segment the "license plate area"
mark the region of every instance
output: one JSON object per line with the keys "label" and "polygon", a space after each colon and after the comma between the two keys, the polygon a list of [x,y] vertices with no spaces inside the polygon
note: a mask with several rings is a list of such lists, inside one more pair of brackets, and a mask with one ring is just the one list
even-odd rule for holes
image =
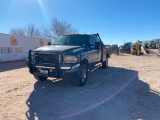
{"label": "license plate area", "polygon": [[48,75],[48,70],[41,70],[40,68],[39,72],[42,74]]}

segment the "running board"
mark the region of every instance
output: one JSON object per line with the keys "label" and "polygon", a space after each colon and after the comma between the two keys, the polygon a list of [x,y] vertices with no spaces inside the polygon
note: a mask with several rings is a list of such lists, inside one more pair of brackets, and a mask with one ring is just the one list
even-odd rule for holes
{"label": "running board", "polygon": [[95,67],[95,68],[90,71],[91,72],[92,72],[97,69],[102,65],[100,63],[99,65]]}

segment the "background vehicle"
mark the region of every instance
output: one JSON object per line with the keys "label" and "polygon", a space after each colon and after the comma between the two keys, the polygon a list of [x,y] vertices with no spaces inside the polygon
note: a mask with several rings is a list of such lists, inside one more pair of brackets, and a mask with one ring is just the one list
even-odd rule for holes
{"label": "background vehicle", "polygon": [[[132,44],[131,50],[131,54],[134,55],[143,55],[144,54],[141,49],[141,43],[142,42],[138,41],[133,45]],[[146,52],[148,52],[147,50]],[[146,49],[145,48],[145,50],[146,50]]]}
{"label": "background vehicle", "polygon": [[112,48],[112,53],[117,53],[115,54],[119,55],[119,48],[117,44],[115,44],[111,46]]}
{"label": "background vehicle", "polygon": [[152,49],[156,49],[156,42],[154,41],[150,41],[149,44],[149,48]]}
{"label": "background vehicle", "polygon": [[156,49],[159,49],[159,42],[157,42],[156,45]]}
{"label": "background vehicle", "polygon": [[111,56],[112,52],[112,46],[110,45],[105,45],[105,47],[107,50],[107,51]]}
{"label": "background vehicle", "polygon": [[130,42],[126,42],[125,44],[120,46],[119,49],[120,52],[123,53],[129,53],[130,55],[131,51],[132,43]]}
{"label": "background vehicle", "polygon": [[91,72],[101,66],[99,63],[103,63],[102,64],[102,68],[107,68],[108,66],[108,60],[109,56],[110,56],[101,39],[98,33],[96,34],[92,34],[88,35],[84,34],[79,34],[63,35],[53,42],[51,46],[46,46],[38,48],[34,50],[30,50],[28,56],[28,65],[30,73],[34,75],[34,77],[38,80],[45,80],[49,77],[63,78],[68,77],[72,78],[72,82],[78,86],[82,86],[86,84],[88,73],[89,70]]}

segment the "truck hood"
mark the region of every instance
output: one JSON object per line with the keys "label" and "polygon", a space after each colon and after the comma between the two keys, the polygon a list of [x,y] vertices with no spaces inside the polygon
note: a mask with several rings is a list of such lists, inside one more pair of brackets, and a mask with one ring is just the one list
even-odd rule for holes
{"label": "truck hood", "polygon": [[86,48],[79,46],[73,46],[59,45],[50,45],[52,46],[48,46],[40,47],[39,48],[32,50],[35,51],[41,51],[54,52],[58,51],[63,52],[70,52],[75,53],[83,50]]}

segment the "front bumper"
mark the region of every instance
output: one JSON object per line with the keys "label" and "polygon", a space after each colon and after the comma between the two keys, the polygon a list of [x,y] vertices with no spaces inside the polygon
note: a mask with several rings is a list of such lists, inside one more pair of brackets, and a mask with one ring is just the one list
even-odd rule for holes
{"label": "front bumper", "polygon": [[62,78],[69,78],[75,76],[79,69],[80,64],[69,64],[65,65],[66,64],[62,65],[58,68],[50,66],[38,65],[32,65],[32,67],[30,69],[31,74],[35,74],[41,76],[51,77]]}

